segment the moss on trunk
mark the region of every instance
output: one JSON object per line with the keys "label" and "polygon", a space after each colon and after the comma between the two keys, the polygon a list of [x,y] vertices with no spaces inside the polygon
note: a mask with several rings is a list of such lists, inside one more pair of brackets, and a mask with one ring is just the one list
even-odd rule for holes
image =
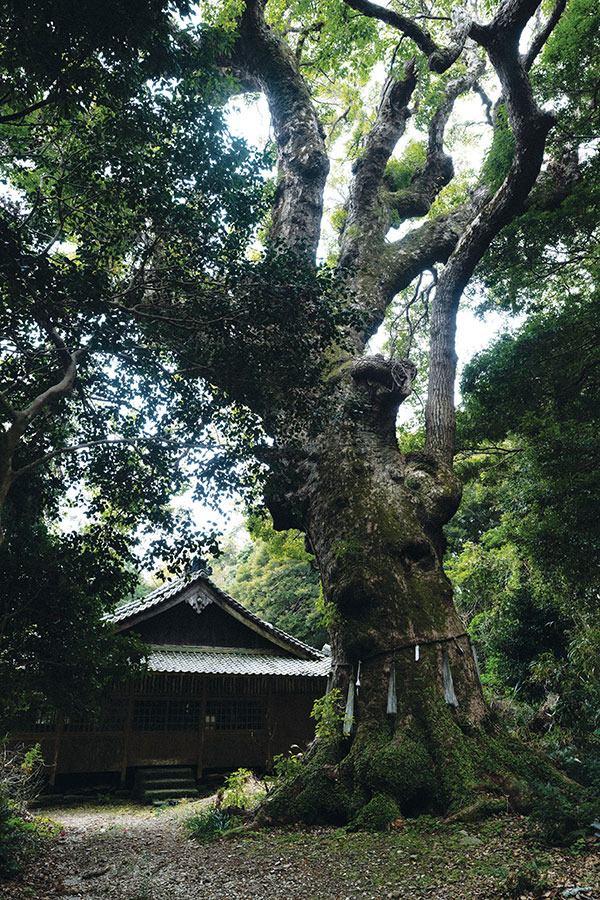
{"label": "moss on trunk", "polygon": [[[312,445],[300,467],[292,501],[320,567],[332,646],[332,687],[344,701],[350,691],[355,701],[352,731],[344,736],[340,722],[339,735],[316,742],[295,779],[269,799],[261,814],[265,820],[343,823],[372,828],[384,827],[400,817],[429,812],[448,816],[472,805],[479,795],[490,799],[479,805],[482,810],[507,802],[527,805],[540,783],[567,784],[550,765],[515,742],[486,707],[470,642],[453,603],[451,586],[442,568],[443,526],[452,516],[460,499],[460,486],[450,467],[439,458],[423,452],[402,456],[395,440],[394,380],[386,381],[386,368],[381,361],[357,365],[355,380],[341,390],[340,413],[332,417],[328,432]],[[395,679],[395,712],[387,711],[391,677]]]}
{"label": "moss on trunk", "polygon": [[527,748],[491,715],[478,729],[466,734],[447,712],[435,703],[424,720],[400,733],[389,723],[379,729],[358,728],[354,737],[330,742],[316,741],[293,779],[281,784],[260,810],[259,819],[264,824],[279,824],[300,821],[310,824],[335,824],[370,830],[385,830],[400,824],[405,817],[429,814],[459,820],[472,821],[509,810],[532,814],[542,821],[548,836],[562,839],[576,829],[587,826],[598,813],[598,799],[557,771],[548,760]]}

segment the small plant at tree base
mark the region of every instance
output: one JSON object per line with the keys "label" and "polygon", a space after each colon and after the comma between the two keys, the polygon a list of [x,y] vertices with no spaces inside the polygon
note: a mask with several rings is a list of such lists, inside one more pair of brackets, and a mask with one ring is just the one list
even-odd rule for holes
{"label": "small plant at tree base", "polygon": [[527,893],[536,897],[542,897],[546,892],[549,886],[546,875],[540,871],[537,865],[533,862],[520,867],[515,871],[510,873],[506,879],[504,886],[504,896],[508,898],[518,898]]}
{"label": "small plant at tree base", "polygon": [[235,813],[252,807],[257,804],[264,794],[264,789],[255,791],[251,785],[254,781],[252,771],[246,768],[240,768],[226,778],[224,788],[218,792],[217,798],[215,803],[186,818],[183,823],[190,836],[203,842],[208,842],[214,840],[237,826],[239,821]]}
{"label": "small plant at tree base", "polygon": [[4,743],[0,747],[0,797],[10,799],[15,814],[24,814],[27,809],[27,804],[39,794],[41,787],[41,774],[44,763],[39,743],[30,748],[19,747],[13,748]]}
{"label": "small plant at tree base", "polygon": [[567,785],[561,788],[554,783],[532,783],[531,813],[540,825],[543,837],[550,843],[577,846],[577,840],[586,836],[591,822],[598,818],[600,811],[600,803],[595,793],[589,789],[583,794],[577,792]]}
{"label": "small plant at tree base", "polygon": [[14,813],[10,805],[10,801],[0,800],[0,877],[11,877],[20,871],[23,856],[34,849],[38,835],[35,821],[27,821]]}
{"label": "small plant at tree base", "polygon": [[318,738],[326,742],[330,743],[336,740],[341,736],[342,724],[344,716],[343,698],[340,689],[333,689],[323,697],[315,701],[313,708],[311,712],[311,717],[315,719],[316,724],[315,731]]}
{"label": "small plant at tree base", "polygon": [[249,780],[253,778],[253,774],[251,770],[241,767],[230,775],[225,780],[225,787],[222,797],[222,804],[227,807],[231,806],[243,809],[248,808],[254,804],[255,800],[255,796],[251,794],[248,789]]}
{"label": "small plant at tree base", "polygon": [[265,775],[263,780],[266,788],[266,792],[269,793],[279,784],[283,782],[292,781],[299,773],[304,755],[301,751],[293,754],[291,750],[286,754],[278,754],[273,757],[272,771],[272,775]]}
{"label": "small plant at tree base", "polygon": [[290,779],[297,775],[303,758],[303,753],[301,752],[294,754],[291,751],[286,754],[279,754],[274,756],[273,761],[273,772],[275,776],[279,778]]}
{"label": "small plant at tree base", "polygon": [[213,807],[209,807],[186,818],[183,823],[185,828],[191,837],[204,843],[215,840],[232,828],[237,824],[237,820],[233,817],[225,810]]}

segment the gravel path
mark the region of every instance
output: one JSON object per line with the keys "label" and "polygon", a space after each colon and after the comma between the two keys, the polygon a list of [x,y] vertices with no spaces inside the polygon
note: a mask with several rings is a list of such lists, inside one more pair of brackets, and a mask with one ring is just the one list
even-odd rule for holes
{"label": "gravel path", "polygon": [[350,834],[328,828],[276,830],[244,834],[204,845],[189,839],[180,822],[197,804],[188,803],[158,811],[142,807],[83,807],[42,812],[63,823],[62,832],[15,883],[0,882],[0,900],[81,900],[261,900],[439,900],[493,900],[502,898],[567,897],[600,900],[600,844],[590,841],[576,853],[543,847],[526,835],[527,821],[511,815],[475,826],[444,826],[434,820],[422,820],[390,835]]}

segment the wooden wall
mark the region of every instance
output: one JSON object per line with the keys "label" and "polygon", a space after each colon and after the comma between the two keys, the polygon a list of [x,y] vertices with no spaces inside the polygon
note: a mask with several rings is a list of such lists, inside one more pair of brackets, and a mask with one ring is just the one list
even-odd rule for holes
{"label": "wooden wall", "polygon": [[52,773],[51,782],[58,775],[81,773],[119,772],[124,782],[127,770],[139,766],[166,765],[189,765],[197,767],[200,778],[202,770],[233,769],[243,766],[258,769],[269,769],[274,755],[287,752],[292,744],[305,745],[314,737],[314,723],[310,716],[314,701],[325,692],[326,678],[206,676],[155,673],[116,688],[105,704],[99,720],[95,723],[59,720],[54,724],[41,721],[14,737],[17,741],[41,744],[44,758]]}

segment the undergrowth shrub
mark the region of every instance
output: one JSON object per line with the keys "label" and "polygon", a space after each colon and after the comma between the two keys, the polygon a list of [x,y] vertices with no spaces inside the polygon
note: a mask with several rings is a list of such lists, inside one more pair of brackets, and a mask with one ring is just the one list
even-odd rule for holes
{"label": "undergrowth shrub", "polygon": [[224,788],[218,792],[216,801],[212,805],[192,814],[185,819],[183,824],[190,836],[203,842],[209,842],[219,837],[239,825],[240,819],[236,813],[243,814],[243,810],[247,810],[257,805],[265,794],[264,788],[259,786],[251,770],[241,767],[226,778]]}
{"label": "undergrowth shrub", "polygon": [[541,871],[535,862],[531,862],[523,865],[508,875],[504,883],[502,893],[506,898],[520,898],[526,893],[536,898],[549,895],[549,883],[546,874]]}
{"label": "undergrowth shrub", "polygon": [[291,751],[286,754],[278,754],[273,757],[272,774],[264,777],[264,782],[268,793],[272,791],[275,787],[283,781],[292,781],[299,774],[304,756],[303,752],[293,753]]}
{"label": "undergrowth shrub", "polygon": [[587,741],[585,746],[575,746],[571,744],[561,747],[551,748],[547,751],[549,756],[556,765],[565,772],[568,777],[581,784],[594,790],[596,794],[600,797],[600,742],[597,738],[593,741]]}
{"label": "undergrowth shrub", "polygon": [[600,812],[600,802],[597,795],[591,790],[582,792],[575,784],[572,791],[565,785],[538,782],[532,784],[531,814],[540,826],[543,836],[549,842],[559,844],[570,844],[589,833],[589,828]]}
{"label": "undergrowth shrub", "polygon": [[225,778],[225,786],[222,795],[222,805],[226,807],[236,807],[240,809],[247,809],[254,805],[257,801],[255,793],[251,793],[248,786],[254,777],[251,770],[242,767]]}
{"label": "undergrowth shrub", "polygon": [[184,826],[190,836],[191,837],[204,843],[210,842],[221,836],[237,824],[237,820],[230,815],[228,811],[212,806],[191,815],[184,820]]}
{"label": "undergrowth shrub", "polygon": [[0,797],[0,877],[10,877],[20,872],[22,857],[35,846],[36,831],[34,822],[24,820],[21,816],[15,814],[11,806],[10,800]]}
{"label": "undergrowth shrub", "polygon": [[40,820],[30,817],[27,811],[27,803],[39,793],[43,763],[39,745],[30,749],[11,749],[4,742],[0,747],[0,877],[11,877],[20,871],[23,857],[34,849],[40,840],[52,832],[54,825],[47,820]]}

